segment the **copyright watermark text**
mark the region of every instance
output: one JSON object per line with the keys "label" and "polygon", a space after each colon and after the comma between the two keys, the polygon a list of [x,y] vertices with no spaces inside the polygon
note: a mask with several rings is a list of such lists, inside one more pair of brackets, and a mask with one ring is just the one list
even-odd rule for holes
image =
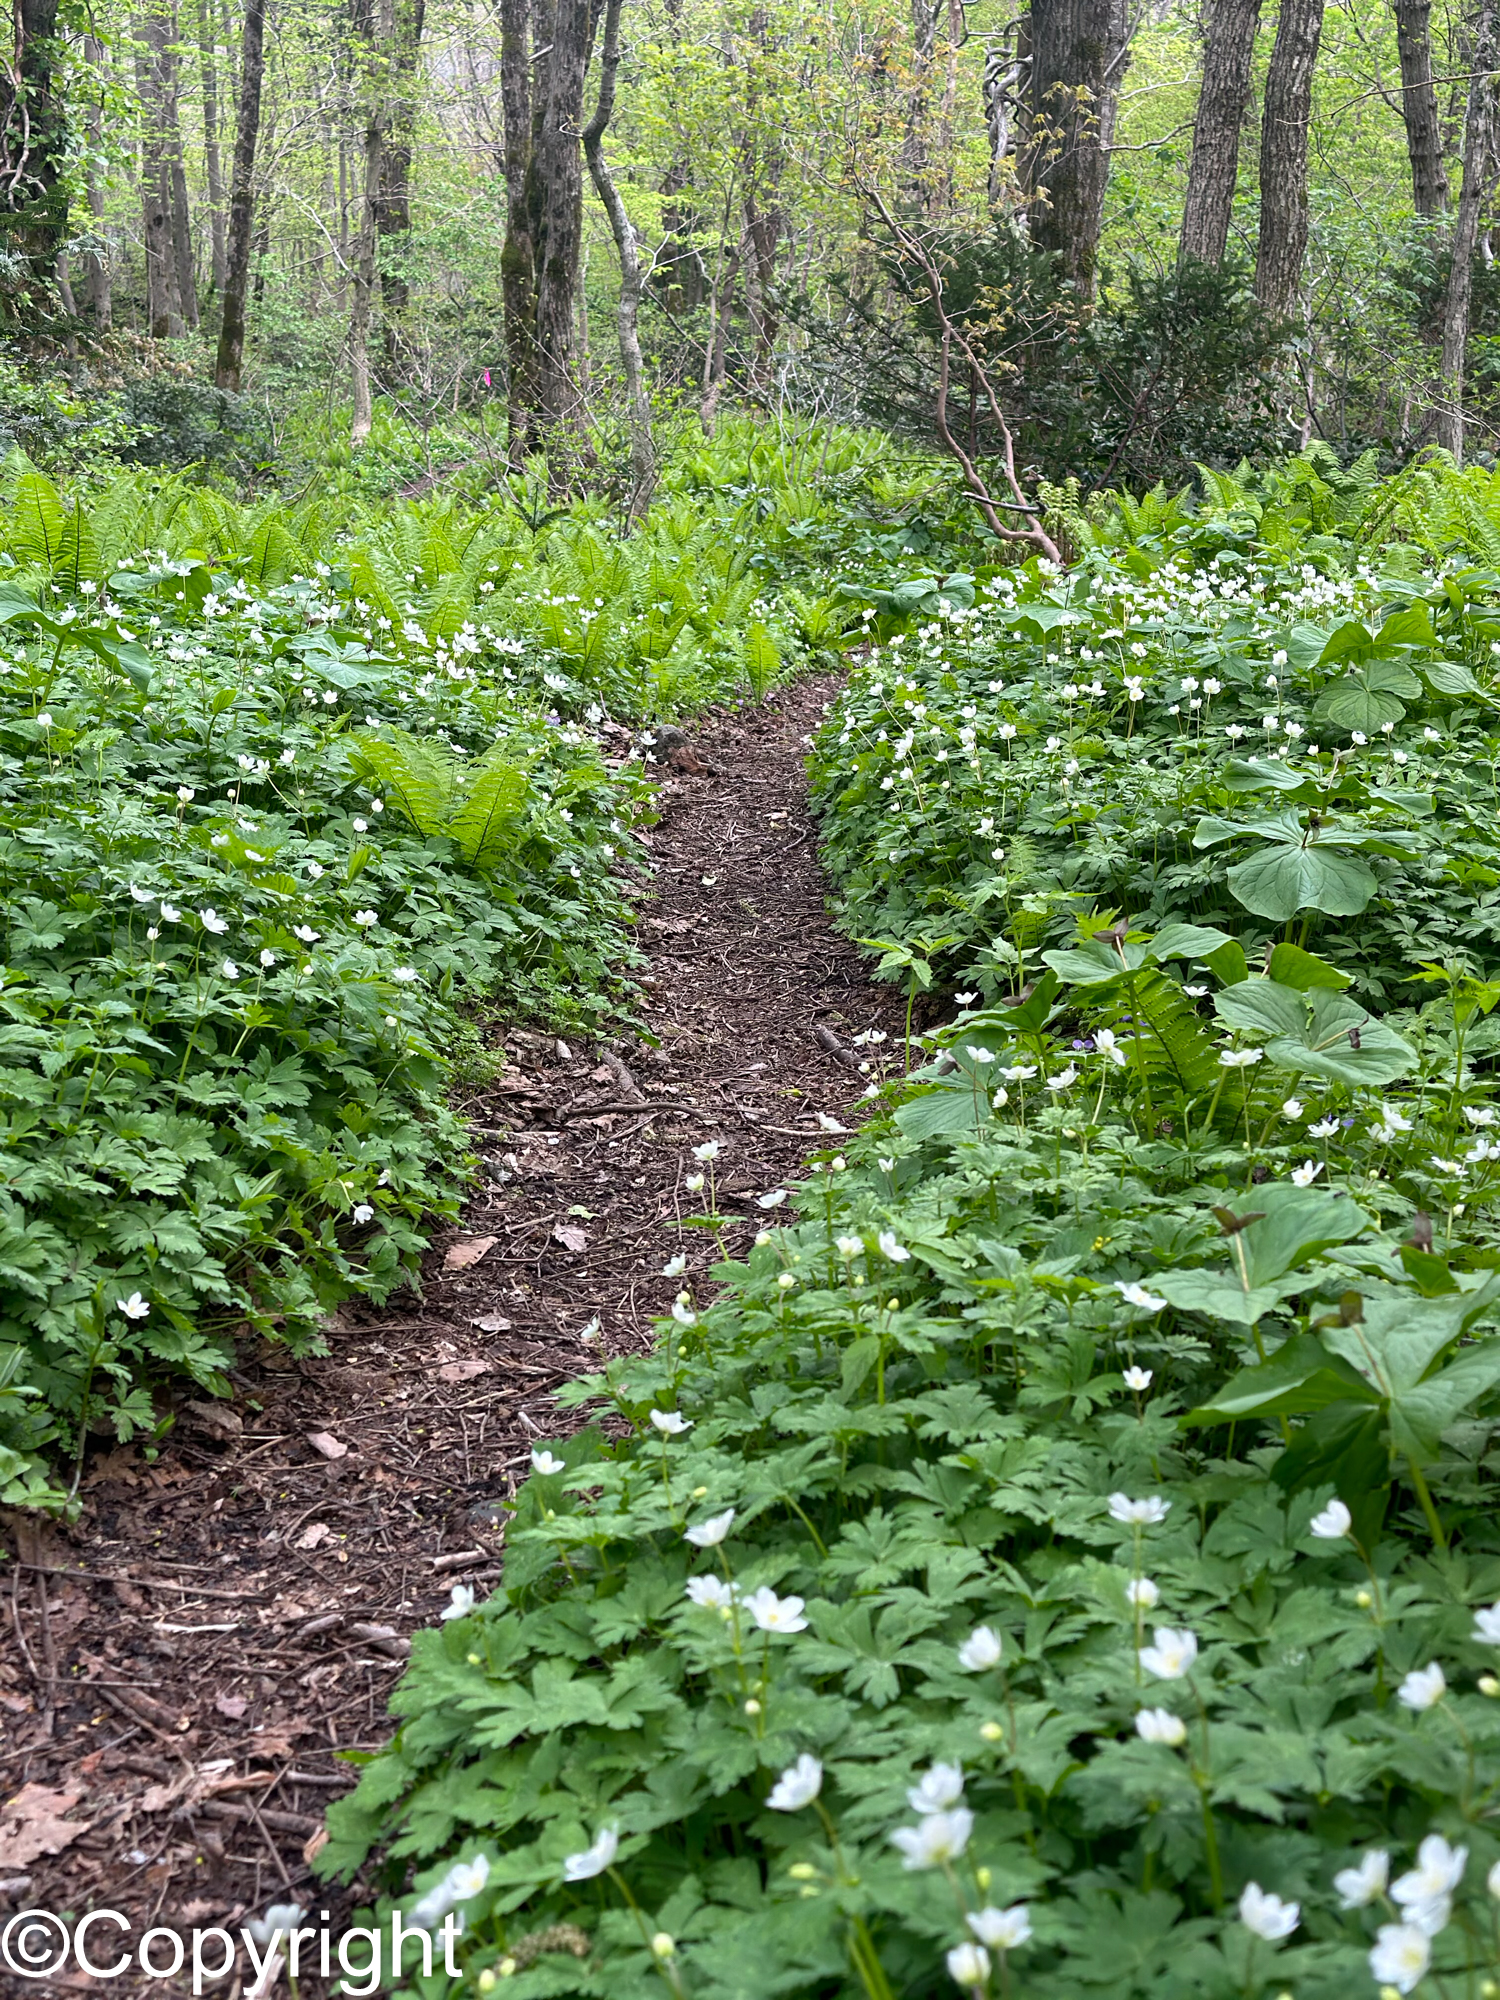
{"label": "copyright watermark text", "polygon": [[47,1980],[70,1968],[104,1982],[132,1973],[161,1981],[187,1976],[196,1997],[239,1973],[247,1993],[269,1992],[283,1963],[292,1978],[315,1971],[326,1979],[340,1977],[343,1992],[354,2000],[374,1994],[385,1979],[418,1969],[429,1977],[437,1966],[452,1978],[460,1973],[454,1955],[463,1922],[451,1912],[434,1932],[408,1925],[398,1910],[380,1927],[354,1927],[338,1932],[311,1923],[270,1930],[263,1922],[231,1929],[215,1926],[184,1931],[158,1926],[140,1932],[128,1915],[104,1908],[69,1922],[49,1910],[27,1909],[7,1918],[0,1928],[0,1967],[24,1979]]}

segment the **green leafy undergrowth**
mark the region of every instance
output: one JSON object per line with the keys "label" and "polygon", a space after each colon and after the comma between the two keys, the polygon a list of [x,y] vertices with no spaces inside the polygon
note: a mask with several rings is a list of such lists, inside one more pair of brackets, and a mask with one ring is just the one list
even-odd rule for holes
{"label": "green leafy undergrowth", "polygon": [[[747,1263],[720,1266],[712,1305],[681,1298],[653,1353],[616,1360],[562,1399],[604,1421],[538,1448],[508,1531],[504,1588],[485,1604],[461,1590],[441,1628],[417,1635],[393,1742],[331,1814],[330,1873],[373,1865],[416,1925],[463,1913],[457,1981],[408,1958],[403,1992],[685,1996],[695,2000],[968,1994],[1059,2000],[1358,1994],[1467,1991],[1493,1964],[1493,1804],[1500,1781],[1500,1545],[1490,1497],[1500,1405],[1500,1259],[1472,1223],[1490,1207],[1489,1101],[1472,1077],[1443,1089],[1432,1044],[1374,1030],[1318,1047],[1340,976],[1305,952],[1226,983],[1218,1021],[1168,1062],[1120,1026],[1121,996],[1225,946],[1222,935],[1183,924],[1154,936],[1127,929],[1059,951],[1026,1008],[970,1008],[894,1102],[800,1190],[801,1219],[761,1234]],[[1468,1179],[1442,1233],[1413,1220],[1439,1144],[1467,1151],[1435,1172]],[[1286,1034],[1252,1043],[1244,1023],[1263,1014]]]}
{"label": "green leafy undergrowth", "polygon": [[1123,547],[1097,548],[1065,575],[1044,564],[947,578],[871,579],[857,592],[871,643],[819,734],[812,771],[825,855],[850,932],[881,947],[942,939],[922,952],[939,987],[975,985],[989,995],[1023,984],[1039,948],[1066,941],[1078,916],[1101,907],[1225,928],[1251,957],[1278,938],[1312,946],[1346,970],[1365,994],[1392,997],[1419,962],[1458,954],[1486,976],[1500,968],[1500,869],[1495,788],[1500,590],[1494,570],[1452,561],[1422,571],[1412,547],[1383,550],[1237,513],[1238,487],[1227,502]]}
{"label": "green leafy undergrowth", "polygon": [[12,1498],[39,1491],[41,1454],[76,1453],[87,1427],[152,1434],[166,1418],[161,1393],[173,1380],[219,1392],[236,1338],[252,1332],[306,1345],[337,1300],[355,1291],[379,1298],[415,1268],[429,1214],[452,1214],[464,1170],[464,1133],[443,1099],[457,1006],[497,994],[514,1010],[588,1029],[623,998],[633,955],[625,901],[641,779],[605,766],[598,740],[501,681],[487,685],[458,658],[380,651],[312,577],[257,591],[196,561],[140,557],[68,592],[0,583],[0,906],[5,926],[0,996],[0,1476]]}

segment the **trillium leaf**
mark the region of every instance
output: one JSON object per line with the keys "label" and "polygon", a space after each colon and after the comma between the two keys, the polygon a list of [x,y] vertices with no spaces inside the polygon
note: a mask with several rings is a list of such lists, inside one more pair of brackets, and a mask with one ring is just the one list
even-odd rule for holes
{"label": "trillium leaf", "polygon": [[1306,791],[1310,800],[1322,797],[1321,788],[1304,774],[1300,774],[1279,760],[1231,759],[1224,768],[1221,780],[1227,790],[1234,793],[1274,790],[1290,793]]}
{"label": "trillium leaf", "polygon": [[1350,977],[1321,958],[1293,944],[1283,941],[1274,947],[1267,969],[1268,977],[1275,982],[1304,992],[1313,988],[1345,989],[1352,983]]}
{"label": "trillium leaf", "polygon": [[[1263,1037],[1268,1057],[1282,1067],[1343,1082],[1379,1086],[1405,1074],[1416,1060],[1411,1046],[1345,994],[1318,987],[1303,992],[1269,979],[1248,979],[1215,995],[1215,1010],[1228,1024]],[[1352,1046],[1349,1031],[1358,1032],[1359,1048]]]}
{"label": "trillium leaf", "polygon": [[1349,620],[1339,625],[1327,639],[1316,659],[1312,664],[1316,667],[1328,667],[1349,660],[1364,660],[1369,658],[1375,647],[1375,637],[1361,621]]}
{"label": "trillium leaf", "polygon": [[907,1137],[921,1140],[942,1134],[974,1130],[987,1114],[987,1100],[984,1087],[977,1092],[966,1076],[963,1080],[943,1079],[933,1088],[902,1103],[895,1113],[895,1123]]}
{"label": "trillium leaf", "polygon": [[1461,662],[1436,661],[1424,663],[1420,671],[1433,693],[1454,697],[1483,694],[1471,670]]}
{"label": "trillium leaf", "polygon": [[1361,1235],[1369,1221],[1357,1204],[1344,1192],[1300,1187],[1288,1181],[1268,1184],[1254,1190],[1254,1207],[1261,1211],[1260,1218],[1239,1232],[1251,1285],[1267,1284],[1298,1268],[1315,1254]]}
{"label": "trillium leaf", "polygon": [[1171,959],[1195,959],[1209,962],[1213,953],[1232,941],[1226,933],[1216,928],[1188,923],[1167,923],[1150,942],[1150,956],[1158,962]]}
{"label": "trillium leaf", "polygon": [[1247,1293],[1236,1271],[1180,1270],[1153,1276],[1149,1286],[1179,1309],[1197,1312],[1235,1325],[1252,1326],[1301,1284],[1253,1286]]}
{"label": "trillium leaf", "polygon": [[1276,921],[1286,921],[1307,908],[1338,915],[1354,915],[1365,909],[1377,890],[1377,878],[1366,863],[1326,846],[1310,845],[1306,847],[1276,845],[1228,869],[1227,884],[1237,900],[1252,913]]}
{"label": "trillium leaf", "polygon": [[1288,1341],[1267,1363],[1239,1372],[1205,1405],[1184,1415],[1181,1424],[1197,1426],[1312,1412],[1334,1404],[1351,1402],[1377,1405],[1384,1399],[1348,1362],[1329,1352],[1314,1335],[1302,1334]]}
{"label": "trillium leaf", "polygon": [[1398,646],[1414,646],[1431,647],[1437,643],[1429,606],[1423,599],[1417,599],[1385,618],[1377,636],[1379,649],[1384,652]]}

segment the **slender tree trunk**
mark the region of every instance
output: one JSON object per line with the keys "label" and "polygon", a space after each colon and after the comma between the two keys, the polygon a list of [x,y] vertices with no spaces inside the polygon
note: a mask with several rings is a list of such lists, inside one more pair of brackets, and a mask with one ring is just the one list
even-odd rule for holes
{"label": "slender tree trunk", "polygon": [[1433,74],[1430,25],[1431,0],[1395,0],[1398,47],[1402,80],[1402,107],[1412,179],[1414,207],[1419,217],[1439,216],[1447,206],[1448,192],[1437,98]]}
{"label": "slender tree trunk", "polygon": [[1031,198],[1029,225],[1033,242],[1056,256],[1063,275],[1084,298],[1092,298],[1118,93],[1128,58],[1128,31],[1124,0],[1033,0],[1030,12],[1031,83],[1029,144],[1024,176]]}
{"label": "slender tree trunk", "polygon": [[205,165],[209,208],[212,283],[216,294],[222,303],[227,268],[225,199],[219,131],[218,80],[210,0],[199,0],[198,27]]}
{"label": "slender tree trunk", "polygon": [[1016,94],[1023,81],[1022,65],[1017,54],[1000,42],[988,46],[982,74],[981,93],[988,139],[989,159],[987,198],[992,209],[1000,205],[1007,191],[1006,159],[1010,151]]}
{"label": "slender tree trunk", "polygon": [[372,426],[372,403],[369,361],[369,334],[376,273],[376,228],[385,133],[384,105],[372,105],[364,133],[364,166],[360,224],[354,251],[349,343],[353,413],[350,442],[357,447],[368,439]]}
{"label": "slender tree trunk", "polygon": [[504,128],[507,229],[501,257],[502,302],[507,355],[509,454],[513,462],[520,463],[535,447],[537,396],[536,316],[536,254],[527,184],[533,120],[533,82],[530,46],[528,0],[501,0],[501,91]]}
{"label": "slender tree trunk", "polygon": [[98,331],[108,331],[112,324],[112,296],[110,254],[105,230],[106,200],[96,164],[103,152],[102,72],[104,63],[104,46],[96,37],[86,36],[84,44],[85,58],[90,67],[101,72],[99,93],[91,92],[87,120],[87,127],[90,143],[86,177],[87,198],[92,224],[93,244],[87,253],[86,272],[86,292],[90,315]]}
{"label": "slender tree trunk", "polygon": [[135,54],[142,129],[141,195],[143,235],[146,259],[148,331],[153,340],[180,337],[183,330],[172,231],[170,161],[165,142],[164,110],[161,102],[160,71],[150,42],[162,24],[146,21],[137,26]]}
{"label": "slender tree trunk", "polygon": [[718,409],[727,372],[727,344],[742,256],[742,245],[737,243],[728,255],[710,299],[710,339],[706,353],[700,404],[700,422],[705,435],[711,438],[715,433]]}
{"label": "slender tree trunk", "polygon": [[259,133],[264,54],[263,42],[266,0],[246,0],[240,62],[240,91],[232,175],[223,308],[215,371],[216,386],[237,393],[241,382],[254,221],[254,174]]}
{"label": "slender tree trunk", "polygon": [[1481,0],[1473,26],[1471,77],[1465,123],[1463,174],[1452,239],[1449,274],[1444,303],[1440,393],[1436,428],[1437,442],[1461,464],[1464,452],[1464,369],[1472,296],[1473,266],[1481,212],[1495,185],[1496,97],[1498,0]]}
{"label": "slender tree trunk", "polygon": [[166,209],[175,306],[187,328],[196,328],[199,320],[187,183],[180,125],[176,11],[170,0],[162,0],[158,10],[145,17],[141,30],[152,75],[152,109],[155,125],[153,140],[162,200]]}
{"label": "slender tree trunk", "polygon": [[376,214],[385,349],[388,360],[394,364],[403,341],[402,324],[409,305],[410,287],[405,265],[410,253],[411,212],[410,185],[414,146],[417,79],[426,0],[396,0],[392,42],[387,66],[388,84],[387,119]]}
{"label": "slender tree trunk", "polygon": [[1281,318],[1291,310],[1299,287],[1308,234],[1307,153],[1313,79],[1322,28],[1324,0],[1282,0],[1277,33],[1265,87],[1260,168],[1261,213],[1255,279],[1257,298],[1268,313]]}
{"label": "slender tree trunk", "polygon": [[911,0],[913,44],[912,82],[907,98],[906,129],[901,158],[902,174],[917,205],[926,211],[930,204],[930,157],[928,125],[936,52],[937,0]]}
{"label": "slender tree trunk", "polygon": [[575,425],[580,415],[573,365],[573,315],[578,276],[582,227],[582,157],[579,139],[585,79],[594,25],[593,0],[555,0],[551,23],[551,49],[546,61],[547,88],[532,152],[532,182],[536,220],[538,399],[541,422],[549,437]]}
{"label": "slender tree trunk", "polygon": [[642,271],[636,234],[604,157],[602,142],[614,111],[618,67],[621,0],[606,0],[599,92],[595,111],[583,135],[583,147],[593,183],[608,217],[621,267],[621,285],[617,316],[617,329],[629,411],[632,469],[632,489],[628,511],[633,519],[647,512],[656,480],[656,461],[638,326]]}
{"label": "slender tree trunk", "polygon": [[1240,137],[1250,90],[1252,57],[1259,22],[1260,0],[1213,0],[1204,47],[1203,76],[1194,127],[1194,140],[1180,235],[1179,256],[1218,266],[1224,259],[1236,186]]}

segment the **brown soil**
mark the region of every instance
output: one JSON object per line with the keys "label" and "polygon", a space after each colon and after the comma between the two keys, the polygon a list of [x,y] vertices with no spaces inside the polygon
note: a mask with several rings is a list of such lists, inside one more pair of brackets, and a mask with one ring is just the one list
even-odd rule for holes
{"label": "brown soil", "polygon": [[[99,1451],[85,1471],[82,1515],[72,1527],[12,1517],[2,1532],[14,1562],[0,1565],[0,1803],[0,1923],[24,1906],[63,1913],[118,1909],[137,1927],[233,1924],[278,1900],[312,1903],[338,1923],[349,1894],[317,1890],[307,1862],[327,1803],[352,1781],[336,1752],[377,1747],[411,1631],[436,1619],[453,1584],[498,1581],[506,1504],[536,1442],[559,1432],[549,1392],[605,1351],[643,1344],[681,1286],[699,1285],[717,1253],[707,1232],[679,1228],[702,1200],[685,1191],[693,1144],[716,1138],[719,1208],[739,1218],[725,1233],[733,1254],[766,1219],[754,1198],[785,1183],[811,1148],[829,1143],[816,1114],[843,1115],[865,1088],[849,1035],[898,1014],[891,996],[867,988],[853,950],[830,929],[803,780],[803,745],[829,687],[807,682],[706,731],[696,747],[712,776],[675,776],[664,785],[641,935],[651,960],[644,1014],[652,1038],[592,1049],[504,1026],[505,1073],[466,1104],[485,1171],[460,1229],[433,1243],[422,1293],[340,1315],[327,1358],[298,1362],[275,1348],[243,1361],[234,1406],[186,1405],[154,1464],[132,1447]],[[147,1982],[127,1973],[102,1991],[187,1995],[186,1975]],[[72,1970],[44,1990],[100,1991],[99,1983]],[[92,1947],[106,1965],[117,1955],[113,1931],[96,1927]],[[681,1248],[689,1269],[669,1280],[661,1267]],[[0,1972],[5,1995],[43,1989]]]}

